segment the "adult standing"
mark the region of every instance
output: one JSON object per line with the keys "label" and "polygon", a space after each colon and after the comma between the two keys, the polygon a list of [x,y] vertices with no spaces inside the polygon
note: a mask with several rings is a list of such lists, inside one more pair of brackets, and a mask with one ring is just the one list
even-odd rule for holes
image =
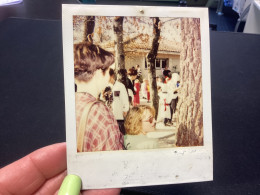
{"label": "adult standing", "polygon": [[128,72],[129,78],[131,80],[134,87],[135,95],[134,93],[133,105],[135,106],[140,104],[140,99],[139,95],[140,89],[140,83],[138,78],[137,80],[138,74],[137,68],[136,70],[133,66]]}
{"label": "adult standing", "polygon": [[177,94],[178,88],[177,83],[179,80],[179,75],[177,73],[173,73],[170,77],[171,79],[167,82],[168,92],[171,99],[170,106],[170,112],[171,114],[170,121],[171,125],[172,123],[173,114],[175,113],[177,105],[178,99],[178,92]]}
{"label": "adult standing", "polygon": [[142,94],[143,98],[147,99],[147,102],[151,101],[150,100],[150,90],[149,83],[148,79],[144,79],[142,85],[141,86]]}
{"label": "adult standing", "polygon": [[[77,85],[77,93],[75,93],[76,115],[76,120],[77,134],[83,130],[80,128],[81,120],[85,121],[83,139],[83,144],[82,148],[78,148],[78,152],[100,151],[109,150],[121,150],[123,142],[122,135],[119,130],[118,124],[113,114],[105,104],[97,100],[99,95],[109,83],[109,71],[110,67],[114,62],[114,58],[113,54],[89,42],[84,42],[82,43],[74,44],[74,71],[75,81]],[[87,109],[85,108],[92,103],[94,103],[88,113],[88,117],[84,118],[83,112]],[[76,143],[80,142],[79,135]]]}
{"label": "adult standing", "polygon": [[133,88],[132,81],[128,78],[127,74],[127,70],[125,69],[119,69],[118,72],[117,77],[118,75],[118,81],[119,81],[124,84],[126,88],[128,93],[130,105],[132,103],[133,97],[135,93],[134,86]]}
{"label": "adult standing", "polygon": [[137,78],[135,79],[138,79],[140,82],[141,84],[143,81],[142,72],[139,64],[136,65],[137,74]]}
{"label": "adult standing", "polygon": [[136,79],[135,82],[135,86],[136,94],[134,96],[134,102],[133,100],[134,106],[141,104],[140,103],[140,94],[139,96],[140,90],[140,83],[138,79]]}
{"label": "adult standing", "polygon": [[115,80],[115,74],[113,70],[110,70],[109,75],[110,73],[110,82],[113,86],[112,87],[113,100],[112,105],[112,110],[115,117],[118,123],[120,131],[124,134],[125,134],[124,125],[124,119],[126,115],[129,110],[129,100],[127,91],[125,85],[117,80]]}

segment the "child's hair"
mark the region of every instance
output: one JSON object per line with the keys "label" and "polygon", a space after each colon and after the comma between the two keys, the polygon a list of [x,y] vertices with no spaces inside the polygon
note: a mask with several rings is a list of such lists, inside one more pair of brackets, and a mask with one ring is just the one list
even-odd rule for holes
{"label": "child's hair", "polygon": [[83,43],[74,44],[74,75],[78,80],[87,81],[91,80],[96,70],[101,69],[104,73],[114,62],[114,56],[113,54],[90,42],[81,42]]}
{"label": "child's hair", "polygon": [[133,135],[137,135],[141,133],[143,129],[142,128],[142,124],[143,114],[145,111],[146,110],[150,111],[153,116],[155,116],[155,112],[154,108],[146,105],[139,105],[130,109],[126,117],[124,124],[126,132],[126,134]]}

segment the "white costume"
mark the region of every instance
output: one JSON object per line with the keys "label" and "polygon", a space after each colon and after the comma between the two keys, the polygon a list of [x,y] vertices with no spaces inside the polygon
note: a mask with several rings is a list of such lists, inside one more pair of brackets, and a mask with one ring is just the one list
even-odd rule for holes
{"label": "white costume", "polygon": [[124,112],[128,112],[129,110],[129,103],[128,94],[124,85],[120,82],[116,81],[113,86],[112,88],[113,98],[112,107],[113,113],[117,121],[118,120],[124,120],[123,113]]}
{"label": "white costume", "polygon": [[175,99],[179,96],[177,94],[173,94],[174,91],[177,87],[177,81],[179,81],[179,75],[177,73],[173,73],[172,76],[171,80],[169,82],[168,80],[167,86],[167,90],[171,99]]}
{"label": "white costume", "polygon": [[147,90],[147,85],[144,81],[141,85],[141,89],[142,97],[147,99],[148,97],[147,96],[148,88]]}
{"label": "white costume", "polygon": [[171,95],[170,97],[168,93],[167,90],[168,92],[167,84],[162,84],[162,91],[158,93],[159,97],[160,97],[159,101],[159,105],[157,121],[161,121],[165,118],[170,118],[171,114],[170,111],[170,107],[169,105],[171,101]]}

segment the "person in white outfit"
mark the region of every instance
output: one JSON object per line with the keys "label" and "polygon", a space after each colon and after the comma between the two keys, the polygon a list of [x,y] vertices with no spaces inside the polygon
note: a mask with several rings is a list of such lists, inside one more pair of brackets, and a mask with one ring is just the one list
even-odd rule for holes
{"label": "person in white outfit", "polygon": [[164,119],[164,124],[165,126],[169,126],[170,124],[170,119],[171,115],[170,108],[171,97],[168,92],[167,84],[162,84],[161,86],[162,88],[160,89],[162,89],[160,93],[158,94],[160,98],[159,105],[159,110],[160,114],[159,112],[160,117]]}
{"label": "person in white outfit", "polygon": [[173,73],[170,77],[170,79],[167,83],[167,89],[169,96],[170,100],[171,98],[170,105],[170,112],[171,114],[170,119],[170,123],[172,123],[172,119],[173,115],[175,112],[178,100],[178,92],[177,94],[178,90],[177,83],[180,79],[180,77],[177,73]]}
{"label": "person in white outfit", "polygon": [[118,123],[120,130],[123,134],[125,134],[124,129],[124,119],[126,115],[129,110],[129,100],[125,85],[117,80],[115,80],[115,74],[113,70],[111,70],[110,73],[110,82],[113,86],[112,87],[113,100],[112,105],[112,110],[115,117]]}
{"label": "person in white outfit", "polygon": [[166,81],[162,79],[165,79],[166,78],[157,77],[157,82],[159,101],[159,107],[158,111],[157,122],[159,122],[163,121],[165,126],[170,126],[171,124],[171,109],[170,107],[171,101],[173,97],[170,92],[171,88],[168,83],[165,82],[169,81],[168,82],[170,81],[168,77]]}

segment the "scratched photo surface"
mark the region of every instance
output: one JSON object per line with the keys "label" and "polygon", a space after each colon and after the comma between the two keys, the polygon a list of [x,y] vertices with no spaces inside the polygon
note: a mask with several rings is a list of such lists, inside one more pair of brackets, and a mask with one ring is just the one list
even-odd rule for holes
{"label": "scratched photo surface", "polygon": [[[202,73],[201,44],[201,31],[200,18],[162,17],[94,16],[73,15],[74,67],[78,67],[75,73],[76,121],[78,152],[106,151],[119,150],[134,150],[200,146],[204,146],[203,125]],[[86,83],[93,83],[88,87],[84,86],[78,76],[88,71],[89,65],[83,62],[87,58],[85,54],[89,52],[96,57],[102,54],[103,50],[113,55],[113,60],[106,69],[102,71],[101,77],[93,77]],[[86,102],[96,102],[88,110],[88,115],[84,126],[80,127],[84,111],[87,104]],[[81,139],[78,135],[80,128],[85,128]],[[79,143],[82,138],[81,145]]]}
{"label": "scratched photo surface", "polygon": [[212,121],[211,114],[210,59],[208,10],[204,8],[146,6],[92,5],[71,5],[63,5],[62,15],[64,62],[64,73],[67,153],[67,165],[68,174],[78,175],[82,181],[82,189],[122,188],[127,187],[185,183],[209,181],[213,179]]}

